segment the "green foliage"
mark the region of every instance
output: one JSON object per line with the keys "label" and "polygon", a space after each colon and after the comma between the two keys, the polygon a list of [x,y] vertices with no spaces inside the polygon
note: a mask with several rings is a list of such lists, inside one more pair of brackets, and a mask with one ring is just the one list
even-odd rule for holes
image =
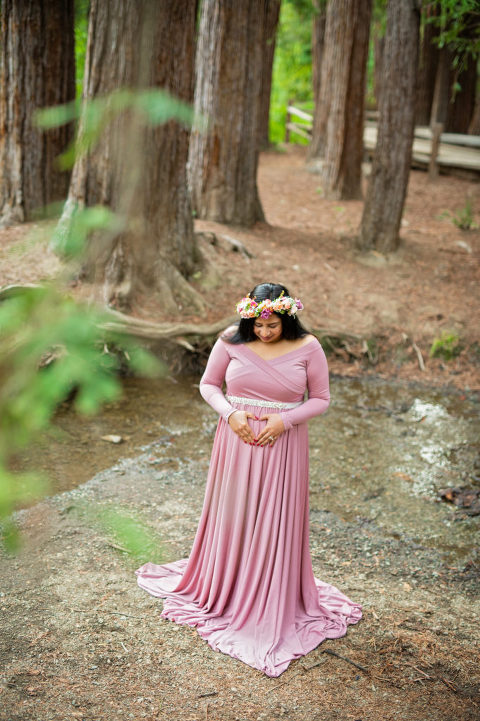
{"label": "green foliage", "polygon": [[442,358],[447,361],[452,359],[460,354],[462,348],[458,334],[451,332],[443,331],[440,337],[434,340],[430,349],[430,357]]}
{"label": "green foliage", "polygon": [[468,231],[469,230],[476,230],[479,226],[476,220],[475,222],[471,198],[467,197],[465,201],[465,205],[454,214],[447,210],[442,212],[438,217],[441,219],[443,218],[447,218],[451,220],[455,226],[462,230]]}
{"label": "green foliage", "polygon": [[[96,97],[87,103],[75,101],[70,103],[40,110],[35,115],[35,122],[40,128],[47,129],[59,126],[81,118],[80,129],[76,140],[58,160],[60,168],[65,169],[73,167],[76,157],[86,154],[96,146],[102,134],[112,122],[127,111],[135,113],[140,123],[152,126],[160,125],[174,119],[187,127],[192,126],[194,119],[193,107],[163,90],[154,88],[137,91],[126,88],[119,88],[107,96]],[[202,128],[206,122],[202,117],[195,117],[196,126]]]}
{"label": "green foliage", "polygon": [[112,539],[114,547],[125,554],[137,565],[144,562],[153,554],[159,563],[166,557],[166,553],[162,547],[161,540],[151,528],[147,527],[140,517],[134,512],[113,507],[99,507],[94,510],[90,508],[86,509],[87,513],[102,530]]}
{"label": "green foliage", "polygon": [[[2,340],[0,356],[0,520],[6,520],[3,531],[3,542],[12,551],[18,546],[18,537],[13,523],[6,519],[19,503],[29,502],[44,495],[49,489],[46,479],[35,474],[13,474],[9,469],[9,460],[40,433],[47,430],[58,404],[71,394],[75,393],[74,406],[79,413],[92,415],[98,411],[103,403],[114,400],[121,395],[121,386],[117,376],[120,361],[118,356],[104,351],[109,344],[115,345],[128,354],[130,368],[141,375],[158,376],[165,370],[157,360],[140,349],[130,340],[103,330],[109,319],[107,315],[93,307],[80,304],[62,294],[52,284],[43,287],[23,289],[6,296],[0,304],[0,333]],[[42,367],[42,363],[53,357],[53,361]]]}
{"label": "green foliage", "polygon": [[438,30],[438,34],[434,41],[441,48],[447,45],[454,54],[454,66],[460,71],[465,67],[469,57],[478,58],[480,51],[480,13],[478,0],[430,0],[429,5],[431,11],[425,21],[435,25]]}
{"label": "green foliage", "polygon": [[56,254],[68,259],[82,256],[84,252],[89,235],[95,231],[110,231],[116,233],[121,231],[124,224],[118,216],[104,206],[94,206],[80,211],[78,207],[74,208],[69,219],[68,233],[64,233],[62,225],[56,225],[51,237],[50,246]]}
{"label": "green foliage", "polygon": [[[294,100],[296,104],[305,109],[303,103],[308,102],[313,109],[312,70],[311,41],[313,10],[311,2],[302,2],[290,0],[286,0],[282,3],[277,34],[272,81],[272,88],[270,112],[270,138],[273,143],[283,142],[285,134],[286,109],[289,99]],[[298,142],[305,143],[303,139],[299,138]]]}
{"label": "green foliage", "polygon": [[465,202],[465,206],[457,212],[457,214],[452,216],[452,221],[459,229],[464,230],[471,230],[478,229],[479,225],[475,222],[473,212],[471,199],[467,197]]}
{"label": "green foliage", "polygon": [[[136,373],[144,376],[157,377],[165,373],[165,366],[127,337],[111,331],[111,316],[91,305],[79,303],[70,298],[52,282],[39,287],[3,289],[0,298],[0,472],[0,539],[9,551],[16,551],[21,540],[11,514],[18,506],[42,497],[49,489],[48,481],[38,474],[17,474],[12,471],[12,459],[40,433],[48,432],[57,405],[67,397],[73,396],[75,410],[83,414],[94,415],[104,403],[117,398],[122,394],[117,372],[126,364]],[[61,125],[81,116],[79,139],[64,158],[64,165],[72,165],[75,159],[92,149],[109,123],[121,113],[137,114],[138,127],[156,125],[175,119],[188,126],[194,118],[192,108],[161,90],[149,89],[137,92],[121,89],[107,97],[97,98],[87,104],[77,102],[39,112],[36,121],[44,128]],[[65,258],[79,260],[93,234],[115,234],[122,231],[124,220],[106,207],[74,208],[67,237],[56,231],[48,239]],[[134,520],[116,515],[109,520],[129,552],[138,554],[146,542],[145,530],[136,529]]]}
{"label": "green foliage", "polygon": [[76,81],[76,95],[77,99],[82,97],[84,70],[87,44],[88,26],[89,0],[75,0],[75,23],[74,27],[75,41],[75,59]]}

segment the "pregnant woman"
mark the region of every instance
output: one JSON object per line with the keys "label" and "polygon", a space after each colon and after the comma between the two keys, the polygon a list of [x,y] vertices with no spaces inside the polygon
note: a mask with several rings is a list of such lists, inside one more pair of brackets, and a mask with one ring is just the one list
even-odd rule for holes
{"label": "pregnant woman", "polygon": [[[348,625],[360,621],[362,609],[336,588],[314,577],[309,549],[308,459],[308,419],[323,413],[329,405],[328,365],[320,343],[299,324],[297,314],[304,306],[281,285],[263,282],[237,304],[240,324],[216,341],[200,384],[201,395],[220,415],[213,446],[202,513],[189,558],[161,565],[147,563],[136,571],[139,585],[152,595],[165,598],[162,617],[195,627],[210,646],[274,677],[279,676],[293,659],[303,656],[324,640],[344,636]],[[221,390],[226,381],[226,396]]]}

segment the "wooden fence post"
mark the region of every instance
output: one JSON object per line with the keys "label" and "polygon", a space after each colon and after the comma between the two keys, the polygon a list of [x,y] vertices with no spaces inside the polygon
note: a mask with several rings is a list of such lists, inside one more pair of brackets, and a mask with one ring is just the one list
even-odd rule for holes
{"label": "wooden fence post", "polygon": [[290,130],[289,126],[291,122],[291,115],[289,109],[290,106],[293,102],[292,98],[288,100],[286,115],[285,128],[285,143],[289,143],[290,139]]}
{"label": "wooden fence post", "polygon": [[438,178],[439,172],[439,166],[437,161],[440,142],[440,140],[444,127],[442,123],[436,122],[432,124],[432,133],[431,150],[428,174],[429,180],[434,181]]}

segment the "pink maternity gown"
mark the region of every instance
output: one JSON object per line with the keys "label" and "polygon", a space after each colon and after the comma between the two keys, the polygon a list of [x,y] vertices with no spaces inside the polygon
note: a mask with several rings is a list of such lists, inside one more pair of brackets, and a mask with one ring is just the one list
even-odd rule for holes
{"label": "pink maternity gown", "polygon": [[[202,513],[189,558],[161,565],[147,563],[137,570],[138,584],[152,595],[165,598],[162,616],[178,623],[196,627],[200,636],[214,649],[240,660],[272,677],[279,676],[293,660],[306,654],[324,640],[344,636],[348,624],[360,621],[362,609],[334,587],[314,577],[309,549],[308,450],[307,420],[324,412],[329,404],[328,368],[323,350],[316,339],[275,359],[265,361],[246,344],[234,345],[219,339],[213,349],[200,384],[201,395],[220,415],[212,452]],[[227,418],[234,409],[248,410],[258,417],[266,413],[281,413],[286,429],[272,447],[247,445],[228,427]],[[267,421],[249,420],[256,435]],[[226,397],[221,390],[225,379],[227,388]],[[283,403],[287,408],[277,408],[274,403]],[[309,400],[303,400],[307,388]]]}

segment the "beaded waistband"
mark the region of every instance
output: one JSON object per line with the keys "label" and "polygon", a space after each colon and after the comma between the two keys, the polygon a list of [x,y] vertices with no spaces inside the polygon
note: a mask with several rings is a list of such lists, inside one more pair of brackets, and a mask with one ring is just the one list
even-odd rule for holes
{"label": "beaded waistband", "polygon": [[230,395],[226,395],[227,400],[231,402],[252,405],[263,407],[285,409],[293,408],[299,406],[303,402],[290,403],[247,398],[245,397],[239,397]]}

